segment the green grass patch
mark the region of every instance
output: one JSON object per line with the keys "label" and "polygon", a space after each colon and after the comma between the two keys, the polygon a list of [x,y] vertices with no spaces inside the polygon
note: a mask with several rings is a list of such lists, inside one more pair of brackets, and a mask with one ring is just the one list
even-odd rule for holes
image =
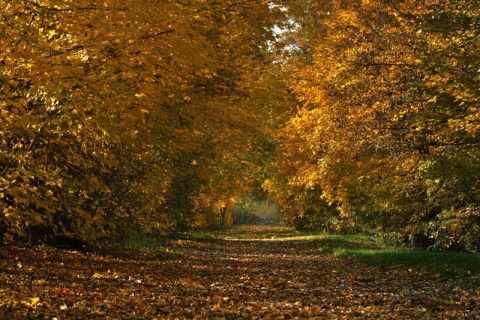
{"label": "green grass patch", "polygon": [[423,272],[427,272],[450,278],[456,278],[480,285],[480,256],[471,254],[450,252],[439,252],[423,251],[404,248],[387,247],[376,243],[367,237],[362,235],[332,236],[326,235],[319,239],[317,243],[320,251],[326,253],[331,253],[337,256],[344,257],[350,257],[368,264],[383,267],[395,265],[407,269]]}
{"label": "green grass patch", "polygon": [[227,229],[209,232],[198,232],[190,235],[194,240],[235,239],[272,239],[280,241],[288,241],[292,240],[299,241],[313,242],[320,252],[326,254],[333,254],[340,257],[349,257],[368,264],[380,267],[395,266],[419,272],[426,272],[450,278],[454,278],[464,282],[469,282],[480,287],[480,256],[471,254],[448,252],[438,252],[414,250],[409,248],[389,246],[376,242],[374,238],[362,234],[348,235],[331,235],[300,231],[291,228],[279,226],[235,226]]}
{"label": "green grass patch", "polygon": [[335,253],[337,249],[341,248],[347,250],[356,250],[364,248],[378,249],[382,247],[366,236],[361,234],[353,235],[330,235],[322,234],[313,239],[317,244],[321,252],[326,253]]}
{"label": "green grass patch", "polygon": [[207,241],[214,240],[217,238],[214,236],[214,232],[202,231],[190,231],[190,232],[175,236],[174,239],[181,239],[179,240],[185,239],[189,239],[197,241]]}

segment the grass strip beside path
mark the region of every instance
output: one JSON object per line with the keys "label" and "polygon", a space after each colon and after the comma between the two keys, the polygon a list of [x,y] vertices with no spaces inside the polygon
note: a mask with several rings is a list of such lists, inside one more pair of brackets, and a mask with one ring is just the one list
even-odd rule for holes
{"label": "grass strip beside path", "polygon": [[[362,236],[331,236],[302,233],[289,229],[262,227],[243,227],[209,234],[201,239],[190,236],[183,239],[172,239],[167,243],[159,242],[160,249],[156,248],[155,241],[145,239],[122,250],[100,254],[71,251],[45,247],[0,247],[0,319],[247,319],[480,319],[480,291],[468,283],[440,277],[427,272],[410,271],[408,267],[389,266],[377,267],[350,258],[337,256],[343,254],[360,259],[361,250],[372,250],[375,254],[365,256],[370,258],[387,249]],[[170,255],[171,250],[181,253]]]}
{"label": "grass strip beside path", "polygon": [[407,270],[421,272],[426,272],[458,280],[480,286],[480,256],[471,254],[452,252],[436,252],[386,246],[375,242],[372,238],[362,234],[352,235],[333,235],[299,231],[285,227],[243,226],[237,226],[229,229],[208,233],[208,237],[212,238],[231,239],[264,239],[287,240],[298,240],[314,242],[317,246],[320,252],[327,254],[333,254],[340,257],[349,257],[370,265],[381,267],[398,266]]}

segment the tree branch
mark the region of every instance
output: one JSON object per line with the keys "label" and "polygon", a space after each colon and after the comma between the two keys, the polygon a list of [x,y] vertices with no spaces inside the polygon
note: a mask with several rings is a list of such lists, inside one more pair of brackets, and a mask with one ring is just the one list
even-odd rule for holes
{"label": "tree branch", "polygon": [[170,29],[163,31],[152,34],[145,34],[140,37],[139,40],[142,40],[151,38],[165,34],[171,33],[177,31],[174,29]]}
{"label": "tree branch", "polygon": [[393,66],[404,67],[415,68],[416,66],[412,64],[404,63],[397,63],[377,62],[370,62],[366,63],[358,62],[354,62],[355,65],[366,67],[389,67]]}
{"label": "tree branch", "polygon": [[84,7],[66,8],[62,8],[48,7],[44,6],[34,3],[33,5],[37,8],[48,11],[58,12],[62,12],[83,11],[126,11],[129,9],[125,8],[106,7],[102,8],[93,6],[89,7]]}

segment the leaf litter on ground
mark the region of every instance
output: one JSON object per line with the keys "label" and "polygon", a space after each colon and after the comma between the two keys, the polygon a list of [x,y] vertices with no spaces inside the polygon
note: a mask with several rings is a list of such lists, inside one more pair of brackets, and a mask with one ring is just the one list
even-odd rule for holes
{"label": "leaf litter on ground", "polygon": [[344,318],[370,319],[374,318],[471,319],[480,317],[480,297],[478,288],[430,274],[393,266],[374,267],[349,258],[320,252],[315,242],[305,240],[301,236],[274,231],[246,228],[236,235],[228,232],[200,240],[194,238],[177,240],[176,245],[183,254],[167,259],[139,251],[129,250],[121,254],[98,255],[40,247],[36,248],[12,247],[0,249],[0,319],[69,319],[74,318],[87,319],[305,319]]}

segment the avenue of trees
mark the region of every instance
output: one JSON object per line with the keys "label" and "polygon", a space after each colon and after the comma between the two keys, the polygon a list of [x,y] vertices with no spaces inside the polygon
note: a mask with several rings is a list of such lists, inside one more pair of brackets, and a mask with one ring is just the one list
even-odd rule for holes
{"label": "avenue of trees", "polygon": [[426,248],[480,252],[480,57],[480,4],[473,0],[446,1],[332,0],[268,1],[235,0],[213,1],[189,0],[66,0],[0,0],[0,133],[0,242],[31,238],[32,242],[64,237],[92,244],[143,235],[167,236],[170,232],[234,222],[231,217],[255,201],[280,207],[290,225],[330,232],[383,232],[394,241],[408,242]]}

